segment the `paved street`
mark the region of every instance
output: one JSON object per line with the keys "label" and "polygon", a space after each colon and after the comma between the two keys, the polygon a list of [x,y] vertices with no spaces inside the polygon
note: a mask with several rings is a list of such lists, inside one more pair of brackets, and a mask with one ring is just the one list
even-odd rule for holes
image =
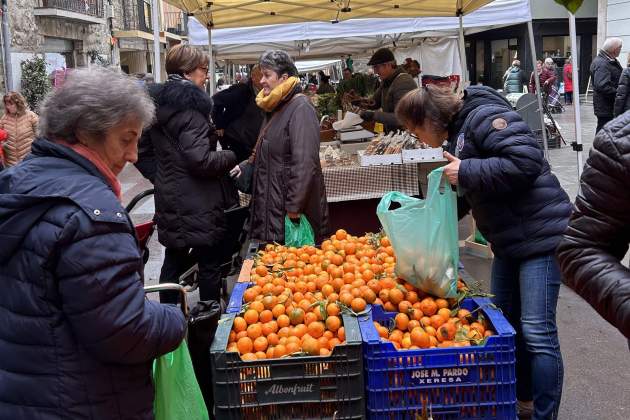
{"label": "paved street", "polygon": [[[592,419],[623,420],[630,418],[630,355],[628,343],[620,333],[600,318],[594,310],[569,289],[562,285],[558,307],[558,322],[565,367],[565,378],[560,420],[588,420]],[[560,149],[550,150],[549,159],[552,169],[573,200],[576,196],[578,188],[576,153],[567,145]],[[152,186],[132,166],[127,166],[121,176],[124,199],[126,203],[136,194]],[[491,261],[466,255],[461,256],[468,271],[489,290],[489,284]],[[145,271],[147,285],[157,282],[164,252],[157,241],[157,233],[151,243],[151,256]],[[592,143],[596,123],[591,106],[582,104],[582,127],[585,161]],[[560,115],[554,115],[568,145],[575,139],[572,108]],[[135,222],[148,220],[152,217],[154,210],[152,199],[139,205],[131,214]],[[459,231],[467,230],[463,224]]]}

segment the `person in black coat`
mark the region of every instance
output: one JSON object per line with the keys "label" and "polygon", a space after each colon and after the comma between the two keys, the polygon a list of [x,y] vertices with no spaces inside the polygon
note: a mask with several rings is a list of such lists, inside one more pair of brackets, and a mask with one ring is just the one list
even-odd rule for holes
{"label": "person in black coat", "polygon": [[619,330],[630,341],[630,270],[621,263],[628,250],[630,242],[630,198],[627,187],[630,182],[630,113],[625,113],[612,121],[596,135],[595,140],[581,177],[579,193],[575,203],[575,211],[558,249],[558,256],[566,283],[599,312],[599,314]]}
{"label": "person in black coat", "polygon": [[615,98],[620,77],[623,69],[617,59],[620,54],[622,46],[622,41],[618,38],[609,38],[604,43],[600,51],[591,64],[590,68],[591,76],[593,83],[593,107],[597,120],[596,134],[604,125],[614,118],[614,113]]}
{"label": "person in black coat", "polygon": [[105,70],[73,70],[62,86],[54,91],[40,107],[40,138],[33,143],[32,152],[24,161],[0,174],[0,317],[0,418],[20,420],[97,419],[102,420],[153,419],[154,389],[151,376],[153,359],[176,349],[185,337],[186,319],[179,308],[147,299],[143,291],[144,267],[133,224],[120,201],[121,187],[116,177],[128,163],[137,159],[137,142],[143,128],[153,120],[154,104],[131,77]]}
{"label": "person in black coat", "polygon": [[616,117],[622,114],[628,110],[630,110],[630,55],[628,55],[628,60],[627,67],[623,71],[620,77],[616,93],[614,107],[614,116]]}
{"label": "person in black coat", "polygon": [[534,419],[556,419],[561,397],[563,369],[556,324],[556,307],[560,284],[560,273],[554,252],[566,227],[571,210],[569,198],[550,169],[536,138],[527,125],[500,94],[488,87],[474,86],[466,88],[463,99],[448,90],[431,85],[408,93],[397,106],[397,116],[418,138],[434,147],[439,147],[448,139],[448,150],[444,156],[450,161],[443,170],[450,183],[457,186],[460,197],[457,207],[461,218],[471,210],[479,230],[490,243],[495,256],[492,274],[492,290],[496,303],[503,311],[517,332],[517,398],[524,402],[533,400]]}
{"label": "person in black coat", "polygon": [[248,82],[232,85],[227,89],[216,93],[213,97],[212,119],[220,136],[221,146],[226,150],[233,150],[239,163],[250,157],[257,139],[264,117],[262,110],[256,105],[255,98],[261,88],[260,81],[262,75],[259,66],[253,66]]}
{"label": "person in black coat", "polygon": [[[209,59],[205,54],[191,46],[180,44],[170,49],[166,57],[166,70],[169,75],[168,81],[152,90],[157,108],[157,121],[144,135],[142,160],[144,155],[153,153],[157,163],[154,178],[157,231],[159,242],[166,247],[164,262],[160,276],[160,282],[177,282],[179,277],[195,263],[199,266],[198,277],[201,301],[219,300],[221,293],[220,265],[224,252],[222,241],[227,231],[227,221],[224,211],[238,203],[237,191],[227,172],[238,163],[234,152],[228,150],[216,151],[217,137],[209,120],[212,107],[212,100],[202,89],[206,81]],[[162,301],[172,302],[177,298],[171,293],[161,293]]]}

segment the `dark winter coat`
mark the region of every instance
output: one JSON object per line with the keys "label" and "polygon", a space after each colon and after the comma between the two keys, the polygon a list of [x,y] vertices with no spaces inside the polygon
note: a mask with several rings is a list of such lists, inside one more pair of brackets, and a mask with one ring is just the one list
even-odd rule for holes
{"label": "dark winter coat", "polygon": [[255,100],[256,94],[251,82],[233,85],[223,91],[216,93],[213,97],[212,119],[217,129],[224,129],[221,145],[224,149],[231,150],[236,154],[236,159],[240,162],[250,157],[256,142],[264,116],[263,112],[256,104]]}
{"label": "dark winter coat", "polygon": [[374,115],[374,121],[382,123],[386,133],[402,127],[395,114],[395,108],[398,103],[406,93],[417,88],[417,84],[411,76],[399,68],[393,73],[391,77],[383,81],[372,97],[374,104],[371,108],[376,110],[381,109],[380,111],[376,111]]}
{"label": "dark winter coat", "polygon": [[270,124],[256,151],[251,210],[251,226],[250,237],[268,242],[274,241],[284,243],[284,221],[288,212],[304,214],[312,226],[317,240],[321,241],[328,232],[328,207],[325,188],[319,156],[319,124],[315,110],[307,97],[300,94],[297,98],[290,97],[277,107],[273,114],[267,115],[268,119],[279,113]]}
{"label": "dark winter coat", "polygon": [[575,203],[575,209],[565,234],[558,248],[558,257],[566,283],[591,305],[609,322],[620,330],[630,340],[630,270],[620,263],[628,251],[630,240],[630,197],[628,193],[628,185],[630,181],[630,113],[626,113],[611,122],[597,134],[581,177],[581,188]]}
{"label": "dark winter coat", "polygon": [[624,69],[620,78],[616,93],[614,107],[614,113],[615,117],[620,115],[630,109],[630,66],[629,68]]}
{"label": "dark winter coat", "polygon": [[591,76],[593,83],[593,102],[594,114],[599,117],[613,117],[614,111],[615,97],[620,77],[623,70],[617,59],[612,58],[603,51],[600,51],[591,64],[590,69]]}
{"label": "dark winter coat", "polygon": [[143,262],[130,219],[108,184],[94,165],[67,147],[43,140],[33,142],[32,153],[20,164],[0,173],[0,324],[0,418],[13,420],[120,419],[152,419],[154,392],[151,376],[152,359],[175,349],[184,337],[186,322],[179,308],[146,299],[143,290]]}
{"label": "dark winter coat", "polygon": [[169,80],[153,92],[157,108],[156,116],[157,121],[143,136],[142,142],[146,149],[151,149],[157,161],[157,168],[154,180],[156,215],[159,242],[168,248],[179,248],[217,245],[226,234],[227,224],[224,210],[237,204],[237,192],[227,172],[238,164],[233,151],[216,151],[217,138],[209,120],[212,104],[210,97],[203,91],[188,81]]}
{"label": "dark winter coat", "polygon": [[449,129],[449,151],[461,159],[458,178],[458,188],[463,196],[459,201],[460,217],[471,210],[480,231],[491,244],[493,251],[500,257],[525,259],[536,255],[554,252],[562,234],[566,228],[571,209],[569,198],[553,174],[533,133],[519,115],[502,96],[492,89],[484,86],[474,86],[465,90],[463,106]]}
{"label": "dark winter coat", "polygon": [[524,85],[527,85],[527,78],[524,71],[520,67],[516,66],[513,66],[508,69],[504,75],[504,91],[506,94],[515,93],[522,93]]}

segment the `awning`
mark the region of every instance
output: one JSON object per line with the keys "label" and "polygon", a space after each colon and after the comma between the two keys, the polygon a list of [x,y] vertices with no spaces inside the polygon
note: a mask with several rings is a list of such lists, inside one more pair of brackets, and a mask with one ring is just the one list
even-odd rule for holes
{"label": "awning", "polygon": [[213,29],[281,24],[314,21],[329,22],[338,22],[352,19],[379,18],[436,17],[453,17],[467,14],[491,2],[493,0],[249,0],[214,0],[210,2],[203,0],[165,0],[166,2],[194,15],[202,24]]}

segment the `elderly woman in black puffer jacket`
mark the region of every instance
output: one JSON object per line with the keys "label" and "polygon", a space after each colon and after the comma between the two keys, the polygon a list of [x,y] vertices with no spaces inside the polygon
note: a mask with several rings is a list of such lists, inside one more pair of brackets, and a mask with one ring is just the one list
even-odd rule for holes
{"label": "elderly woman in black puffer jacket", "polygon": [[630,340],[630,269],[621,263],[628,250],[630,239],[630,191],[627,186],[630,181],[630,113],[625,113],[608,124],[598,133],[581,177],[581,188],[575,204],[576,208],[565,234],[558,248],[558,257],[566,283],[598,311],[600,315],[617,328]]}
{"label": "elderly woman in black puffer jacket", "polygon": [[[166,57],[165,66],[170,79],[162,85],[153,85],[149,90],[157,106],[156,116],[157,122],[142,135],[140,159],[144,160],[149,155],[153,155],[158,165],[138,165],[139,169],[155,184],[156,218],[159,242],[167,248],[159,282],[176,282],[180,275],[197,262],[199,267],[198,278],[201,301],[219,300],[221,293],[220,265],[223,252],[222,241],[227,231],[227,221],[224,211],[238,203],[238,196],[234,185],[227,172],[238,163],[234,152],[225,150],[217,151],[218,138],[209,120],[213,102],[203,89],[207,76],[209,59],[204,53],[188,45],[180,44],[170,49]],[[173,302],[178,297],[168,292],[162,292],[161,302]]]}

